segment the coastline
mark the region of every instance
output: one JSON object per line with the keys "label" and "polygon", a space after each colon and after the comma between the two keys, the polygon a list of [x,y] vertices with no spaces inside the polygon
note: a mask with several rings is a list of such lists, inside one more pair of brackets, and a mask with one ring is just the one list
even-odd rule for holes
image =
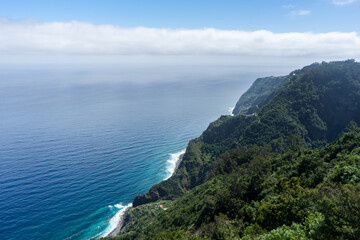
{"label": "coastline", "polygon": [[234,107],[229,107],[228,110],[228,112],[230,116],[234,116],[233,111],[234,110],[236,106],[232,106]]}
{"label": "coastline", "polygon": [[179,166],[183,159],[185,153],[183,153],[179,155],[178,159],[175,164],[175,168],[171,176],[175,175],[174,174],[177,170]]}
{"label": "coastline", "polygon": [[[118,222],[115,228],[110,232],[103,236],[101,237],[106,237],[115,236],[119,234],[124,224],[125,220],[125,219],[127,216],[132,207],[132,203],[131,203],[128,205],[123,209],[121,210],[116,214],[120,213],[119,221]],[[162,181],[169,179],[175,173],[183,159],[186,149],[183,150],[177,153],[170,155],[172,156],[176,155],[177,157],[175,162],[174,162],[171,157],[167,162],[173,167],[171,167],[172,171],[171,175],[163,179]]]}
{"label": "coastline", "polygon": [[166,169],[167,175],[163,180],[163,181],[169,179],[176,171],[183,158],[183,156],[185,153],[186,149],[184,149],[180,151],[175,153],[170,154],[170,158],[167,161],[167,167]]}
{"label": "coastline", "polygon": [[104,237],[113,236],[115,236],[120,233],[120,231],[123,225],[125,218],[132,207],[132,203],[131,205],[128,205],[125,209],[121,215],[119,219],[119,223],[118,221],[117,225],[114,230],[113,230],[108,234]]}

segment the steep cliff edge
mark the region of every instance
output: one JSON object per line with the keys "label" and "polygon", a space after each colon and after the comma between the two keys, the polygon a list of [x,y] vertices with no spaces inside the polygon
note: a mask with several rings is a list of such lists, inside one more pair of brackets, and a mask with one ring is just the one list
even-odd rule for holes
{"label": "steep cliff edge", "polygon": [[134,201],[134,207],[129,211],[119,235],[107,239],[129,240],[134,239],[245,239],[360,239],[360,144],[360,128],[356,126],[360,121],[360,64],[352,60],[342,62],[317,63],[292,72],[281,80],[276,89],[256,103],[256,108],[252,108],[251,114],[231,116],[222,116],[208,127],[200,137],[190,141],[181,163],[172,177],[167,180],[153,186],[146,194],[137,196]]}
{"label": "steep cliff edge", "polygon": [[133,202],[134,206],[156,201],[160,199],[169,200],[179,197],[188,191],[208,180],[211,176],[212,169],[221,155],[230,150],[242,146],[270,144],[275,151],[281,151],[291,144],[291,140],[287,140],[289,136],[296,135],[310,148],[316,148],[321,147],[335,139],[351,121],[360,122],[360,64],[352,60],[341,62],[317,63],[292,72],[288,76],[280,77],[281,81],[276,88],[266,97],[261,97],[262,101],[257,102],[258,108],[256,112],[250,115],[223,116],[211,124],[199,138],[190,141],[181,163],[175,174],[167,180],[153,186],[146,194],[137,196]]}
{"label": "steep cliff edge", "polygon": [[182,197],[172,200],[146,204],[131,209],[126,219],[126,223],[118,236],[109,238],[119,240],[142,239],[182,240],[229,239],[255,239],[259,240],[270,239],[308,240],[313,239],[352,239],[356,240],[360,238],[360,229],[358,224],[360,219],[360,129],[353,124],[346,134],[327,146],[317,150],[306,149],[298,145],[295,140],[289,149],[280,153],[272,152],[269,146],[254,146],[235,149],[223,155],[213,169],[213,177],[204,183],[185,193]]}
{"label": "steep cliff edge", "polygon": [[254,112],[265,99],[270,96],[273,91],[278,88],[279,84],[285,79],[285,76],[281,77],[276,77],[272,76],[270,77],[260,78],[256,80],[248,90],[241,96],[232,112],[234,115],[243,114],[248,114]]}

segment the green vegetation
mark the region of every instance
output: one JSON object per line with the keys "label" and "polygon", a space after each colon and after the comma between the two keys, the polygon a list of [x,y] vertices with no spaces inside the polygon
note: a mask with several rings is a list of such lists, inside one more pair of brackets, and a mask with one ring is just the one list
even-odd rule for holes
{"label": "green vegetation", "polygon": [[270,144],[274,151],[282,152],[292,144],[304,144],[311,148],[319,148],[329,143],[339,136],[351,120],[360,123],[360,64],[349,59],[348,61],[317,64],[313,64],[300,70],[295,71],[286,76],[275,91],[259,105],[258,111],[250,115],[223,116],[209,125],[208,129],[198,138],[190,141],[182,161],[173,177],[154,186],[144,195],[136,197],[133,203],[136,206],[162,199],[169,200],[179,197],[191,189],[203,183],[209,179],[209,175],[214,165],[222,154],[239,146],[244,146]]}
{"label": "green vegetation", "polygon": [[[188,192],[182,197],[173,201],[165,201],[143,205],[131,210],[122,234],[112,239],[250,239],[360,239],[360,128],[354,126],[351,131],[331,144],[318,150],[311,150],[303,148],[290,148],[282,153],[274,153],[269,145],[238,148],[222,156],[212,171],[212,178],[199,186]],[[156,208],[154,204],[162,204],[167,210]]]}
{"label": "green vegetation", "polygon": [[[360,122],[360,64],[353,61],[314,64],[283,77],[277,88],[259,102],[251,115],[223,116],[209,125],[208,129],[198,138],[190,141],[183,159],[176,173],[169,179],[152,187],[145,195],[135,197],[133,208],[125,219],[125,224],[119,236],[107,239],[360,239],[360,128],[355,124]],[[160,204],[167,209],[157,207]]]}
{"label": "green vegetation", "polygon": [[236,115],[239,114],[247,114],[252,112],[256,110],[259,106],[279,85],[283,81],[285,77],[275,77],[271,76],[271,77],[260,78],[256,80],[248,90],[241,96],[234,109],[232,113]]}

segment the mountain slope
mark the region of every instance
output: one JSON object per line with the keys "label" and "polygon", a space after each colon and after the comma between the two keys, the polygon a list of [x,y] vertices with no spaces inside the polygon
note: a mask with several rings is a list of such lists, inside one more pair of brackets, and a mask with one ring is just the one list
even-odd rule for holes
{"label": "mountain slope", "polygon": [[285,77],[275,77],[271,76],[271,77],[260,78],[255,81],[252,85],[240,98],[237,103],[232,113],[235,115],[242,114],[247,114],[251,111],[255,111],[258,107],[258,105],[264,101],[279,85],[283,81]]}
{"label": "mountain slope", "polygon": [[154,186],[144,195],[137,196],[133,203],[134,207],[126,217],[124,226],[118,236],[108,239],[360,239],[360,135],[360,128],[355,125],[360,122],[360,64],[351,60],[347,61],[313,64],[291,73],[282,79],[277,88],[257,103],[252,114],[221,117],[210,125],[199,138],[190,141],[180,166],[171,178]]}
{"label": "mountain slope", "polygon": [[[360,239],[360,175],[360,128],[352,125],[350,132],[325,147],[318,150],[304,149],[294,145],[283,153],[274,153],[269,146],[239,148],[231,151],[220,158],[213,171],[214,176],[208,181],[196,187],[177,200],[146,204],[132,209],[126,219],[126,223],[120,235],[112,239],[293,239]],[[159,207],[161,203],[167,210]]]}
{"label": "mountain slope", "polygon": [[286,76],[279,85],[280,87],[272,92],[268,97],[258,104],[259,108],[257,112],[250,115],[222,116],[210,125],[199,138],[190,141],[183,159],[176,173],[169,179],[153,186],[146,194],[137,196],[133,202],[135,206],[163,199],[173,199],[182,195],[188,191],[209,179],[209,173],[220,156],[226,152],[239,146],[249,146],[253,144],[270,144],[275,151],[282,151],[293,141],[287,138],[292,135],[300,136],[299,141],[303,141],[309,148],[318,148],[334,140],[352,120],[360,124],[360,64],[351,60],[346,61],[314,64],[295,71]]}

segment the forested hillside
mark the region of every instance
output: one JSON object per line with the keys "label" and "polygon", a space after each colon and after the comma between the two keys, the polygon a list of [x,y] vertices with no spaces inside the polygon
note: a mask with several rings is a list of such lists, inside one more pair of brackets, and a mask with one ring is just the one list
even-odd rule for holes
{"label": "forested hillside", "polygon": [[[360,64],[352,60],[346,61],[314,64],[292,72],[287,76],[281,77],[276,89],[272,89],[248,105],[248,115],[223,116],[209,126],[199,138],[190,141],[183,159],[178,169],[171,178],[154,186],[144,195],[136,197],[133,203],[135,208],[131,209],[121,233],[115,239],[317,239],[360,239],[360,130],[356,124],[360,123]],[[159,204],[168,209],[159,208]]]}
{"label": "forested hillside", "polygon": [[247,114],[257,110],[259,106],[258,105],[262,103],[279,85],[283,81],[285,77],[275,77],[271,76],[271,77],[260,78],[256,80],[248,90],[241,96],[234,109],[232,113],[236,115],[239,114]]}
{"label": "forested hillside", "polygon": [[136,197],[134,201],[134,206],[162,199],[171,199],[181,195],[196,186],[203,183],[208,179],[208,175],[217,159],[228,150],[243,146],[270,144],[274,151],[283,151],[290,144],[288,138],[292,135],[298,136],[300,140],[305,142],[306,147],[318,148],[334,140],[351,121],[360,122],[360,64],[349,60],[344,62],[336,62],[317,64],[313,64],[302,69],[294,71],[284,78],[279,88],[257,105],[261,107],[256,112],[249,115],[223,116],[209,125],[208,129],[198,138],[190,141],[182,162],[173,177],[154,186],[145,195]]}
{"label": "forested hillside", "polygon": [[[295,144],[283,153],[273,153],[269,145],[244,147],[235,149],[223,155],[217,163],[211,173],[213,177],[208,181],[188,192],[182,197],[174,201],[163,201],[144,205],[131,209],[121,234],[116,239],[278,239],[360,239],[360,128],[352,126],[351,131],[333,143],[318,150],[309,150]],[[159,204],[168,209],[159,208]]]}

